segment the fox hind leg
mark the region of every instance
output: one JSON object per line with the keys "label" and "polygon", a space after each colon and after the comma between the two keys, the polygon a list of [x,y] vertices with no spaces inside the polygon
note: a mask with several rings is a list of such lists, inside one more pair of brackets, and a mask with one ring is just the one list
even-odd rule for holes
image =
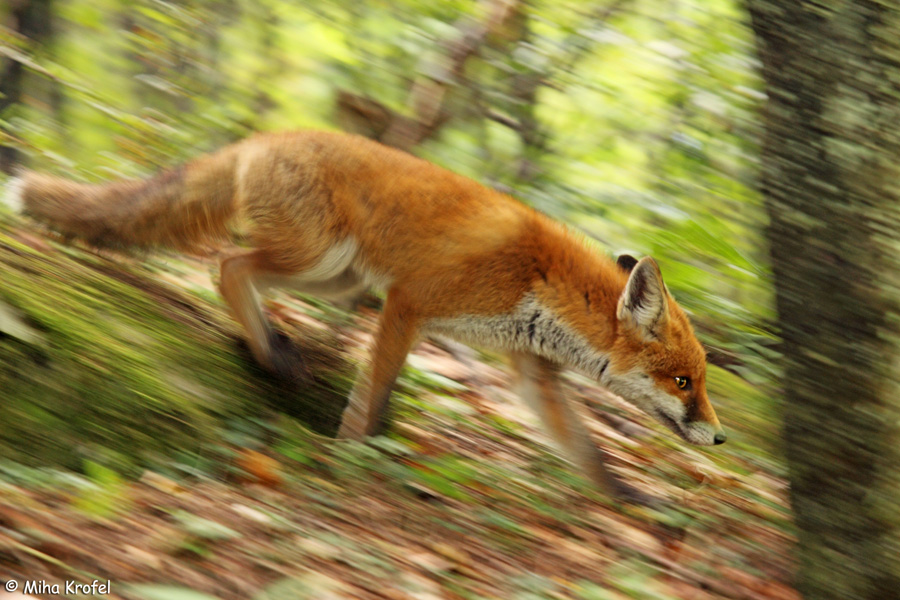
{"label": "fox hind leg", "polygon": [[291,380],[298,378],[302,373],[302,358],[286,336],[275,331],[265,317],[261,304],[261,294],[273,287],[292,288],[303,292],[326,297],[338,297],[354,292],[362,287],[362,281],[346,264],[334,262],[327,251],[322,259],[312,263],[309,269],[297,271],[293,265],[287,268],[272,259],[266,250],[253,250],[225,258],[220,265],[220,291],[238,321],[244,328],[250,350],[257,362],[280,377]]}
{"label": "fox hind leg", "polygon": [[250,251],[228,257],[220,261],[220,277],[219,290],[238,322],[243,326],[251,352],[257,362],[273,370],[271,344],[274,334],[263,313],[260,296],[254,283],[255,278],[261,269],[259,264],[264,262],[264,258],[259,251]]}

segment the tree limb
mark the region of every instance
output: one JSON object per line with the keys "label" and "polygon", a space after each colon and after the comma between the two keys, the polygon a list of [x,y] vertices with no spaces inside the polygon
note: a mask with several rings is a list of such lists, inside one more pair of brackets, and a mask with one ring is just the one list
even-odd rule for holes
{"label": "tree limb", "polygon": [[347,91],[340,91],[337,102],[340,120],[351,128],[391,146],[407,150],[434,135],[451,117],[445,106],[446,94],[452,86],[458,84],[463,75],[467,60],[478,54],[490,36],[501,30],[520,8],[520,0],[482,0],[486,15],[482,22],[473,22],[469,16],[456,23],[457,37],[445,43],[437,64],[424,63],[420,66],[418,79],[414,82],[407,99],[407,103],[411,116],[400,115],[376,101]]}

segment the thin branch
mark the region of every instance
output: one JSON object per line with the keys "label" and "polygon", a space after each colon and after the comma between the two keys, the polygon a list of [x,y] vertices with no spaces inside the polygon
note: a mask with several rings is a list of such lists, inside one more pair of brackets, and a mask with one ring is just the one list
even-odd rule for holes
{"label": "thin branch", "polygon": [[504,126],[517,132],[521,130],[521,124],[516,119],[500,113],[489,108],[484,114],[485,117]]}
{"label": "thin branch", "polygon": [[406,150],[434,133],[442,119],[446,95],[451,86],[456,84],[462,77],[467,60],[478,53],[488,37],[506,24],[519,8],[519,0],[482,0],[486,8],[487,17],[482,23],[473,23],[467,18],[458,23],[456,28],[460,33],[459,37],[446,45],[439,65],[423,65],[419,70],[421,74],[413,85],[408,98],[407,104],[413,116],[409,118],[394,118],[384,135],[382,142]]}

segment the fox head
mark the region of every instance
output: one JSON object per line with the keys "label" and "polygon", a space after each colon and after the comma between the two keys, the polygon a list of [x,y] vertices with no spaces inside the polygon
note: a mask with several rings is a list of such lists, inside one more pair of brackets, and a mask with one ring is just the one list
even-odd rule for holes
{"label": "fox head", "polygon": [[604,384],[612,391],[651,415],[689,443],[700,445],[722,444],[726,437],[708,397],[706,389],[706,354],[696,337],[686,315],[669,295],[656,262],[649,257],[638,260],[624,254],[616,262],[629,275],[616,307],[617,331]]}

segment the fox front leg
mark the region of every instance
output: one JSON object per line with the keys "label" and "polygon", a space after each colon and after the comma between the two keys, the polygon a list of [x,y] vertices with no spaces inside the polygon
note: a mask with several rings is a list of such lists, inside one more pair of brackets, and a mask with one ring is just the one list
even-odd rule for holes
{"label": "fox front leg", "polygon": [[349,403],[344,411],[338,437],[360,440],[379,433],[383,429],[389,400],[395,381],[418,334],[418,320],[411,305],[399,290],[390,290],[386,300],[371,353],[371,363],[367,371],[362,375],[351,393]]}

